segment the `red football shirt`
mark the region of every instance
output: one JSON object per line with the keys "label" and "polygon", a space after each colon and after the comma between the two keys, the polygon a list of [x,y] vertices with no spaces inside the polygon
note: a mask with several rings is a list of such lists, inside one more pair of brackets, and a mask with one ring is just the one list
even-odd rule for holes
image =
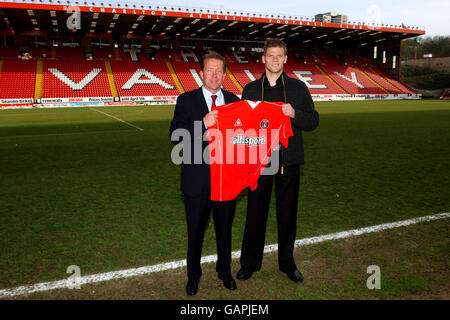
{"label": "red football shirt", "polygon": [[208,128],[207,136],[210,141],[209,145],[211,178],[211,201],[228,201],[236,198],[241,191],[249,186],[254,190],[257,186],[257,180],[268,163],[272,151],[279,142],[288,148],[288,138],[293,135],[290,118],[284,115],[281,108],[282,102],[273,103],[256,101],[243,100],[217,107],[218,117],[216,125]]}

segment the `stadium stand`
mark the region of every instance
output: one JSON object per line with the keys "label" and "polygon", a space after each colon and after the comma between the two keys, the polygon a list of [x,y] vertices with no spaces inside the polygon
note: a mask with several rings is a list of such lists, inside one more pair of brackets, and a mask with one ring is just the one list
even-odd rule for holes
{"label": "stadium stand", "polygon": [[114,56],[114,52],[113,49],[109,48],[94,48],[94,59],[103,60],[111,58],[111,60]]}
{"label": "stadium stand", "polygon": [[82,49],[80,48],[58,48],[56,51],[57,60],[49,59],[44,59],[42,97],[42,99],[59,98],[83,98],[96,97],[113,98],[109,86],[104,61],[95,61],[97,60],[88,61],[84,59]]}
{"label": "stadium stand", "polygon": [[248,83],[252,81],[257,78],[259,78],[264,71],[264,65],[260,63],[258,64],[252,62],[247,64],[247,63],[232,62],[227,65],[239,83],[243,87]]}
{"label": "stadium stand", "polygon": [[[288,61],[284,68],[287,74],[304,82],[316,100],[405,99],[420,99],[421,95],[400,81],[401,41],[425,34],[425,30],[419,26],[393,25],[370,26],[364,23],[339,24],[295,16],[273,19],[273,15],[259,16],[258,22],[251,19],[249,14],[234,12],[233,21],[228,11],[211,12],[207,9],[171,8],[160,6],[145,8],[142,3],[130,3],[121,8],[122,4],[106,2],[48,1],[21,0],[2,2],[0,13],[0,105],[28,104],[31,99],[36,107],[77,106],[92,102],[96,105],[125,102],[167,104],[173,103],[179,94],[202,86],[200,75],[200,57],[210,48],[224,55],[227,62],[226,76],[223,85],[225,89],[239,95],[249,82],[260,77],[264,70],[261,56],[266,36],[282,37],[289,47]],[[72,4],[80,7],[82,24],[75,15],[68,19],[67,12]]]}
{"label": "stadium stand", "polygon": [[201,80],[199,75],[200,67],[200,63],[190,62],[172,62],[173,67],[185,91],[187,91],[195,89],[199,87],[201,83]]}
{"label": "stadium stand", "polygon": [[151,50],[153,51],[149,54],[149,58],[151,58],[153,56],[156,61],[163,61],[172,60],[173,62],[174,57],[174,53],[172,50],[166,49],[157,49],[155,50]]}
{"label": "stadium stand", "polygon": [[175,96],[180,94],[180,92],[176,85],[168,68],[164,62],[156,61],[149,61],[142,55],[140,55],[140,61],[131,61],[129,55],[123,55],[125,61],[111,61],[111,64],[119,96],[133,96],[137,97],[160,96]]}
{"label": "stadium stand", "polygon": [[373,70],[395,87],[397,88],[405,94],[415,94],[415,93],[412,88],[410,88],[404,84],[397,80],[396,80],[390,76],[381,69],[373,65],[371,67],[372,71]]}
{"label": "stadium stand", "polygon": [[[183,61],[177,62],[172,62],[175,71],[185,91],[187,91],[199,88],[202,84],[201,79],[199,74],[201,66],[199,62],[200,61],[197,54],[193,52],[186,52],[182,51],[179,56],[183,57]],[[241,92],[237,86],[233,82],[230,77],[226,77],[223,83],[223,87],[227,90],[236,94],[240,96]],[[230,67],[231,63],[227,65],[231,69]]]}
{"label": "stadium stand", "polygon": [[[0,100],[10,100],[23,99],[29,100],[32,104],[34,97],[36,64],[36,60],[22,60],[10,57],[12,58],[2,58],[2,65],[0,77]],[[12,53],[8,49],[6,53]]]}
{"label": "stadium stand", "polygon": [[[385,87],[388,90],[395,94],[401,93],[402,94],[414,94],[415,92],[411,89],[406,86],[393,78],[387,74],[382,70],[371,62],[368,58],[357,56],[355,60],[356,64],[360,66],[364,71],[371,75],[373,79]],[[381,81],[378,82],[377,78]]]}
{"label": "stadium stand", "polygon": [[17,53],[15,48],[13,47],[6,47],[0,46],[0,57],[7,58],[13,58],[13,57],[17,58]]}
{"label": "stadium stand", "polygon": [[288,54],[288,58],[285,70],[289,76],[300,79],[300,80],[304,81],[311,93],[312,94],[323,94],[327,95],[332,94],[345,94],[348,93],[335,83],[328,75],[321,72],[321,69],[317,68],[314,57],[311,55],[302,54],[301,56],[306,63],[301,64],[298,60],[299,53],[297,56],[294,52],[293,54]]}
{"label": "stadium stand", "polygon": [[319,61],[322,62],[321,68],[326,71],[331,78],[350,94],[385,94],[388,92],[383,89],[373,81],[372,81],[357,68],[347,65],[343,65],[336,60],[335,56],[323,53],[317,55]]}
{"label": "stadium stand", "polygon": [[46,46],[39,46],[37,47],[32,47],[31,52],[32,57],[35,58],[47,58],[51,57],[51,48]]}
{"label": "stadium stand", "polygon": [[441,94],[440,99],[450,99],[450,89],[445,89],[447,90],[443,90],[445,91]]}
{"label": "stadium stand", "polygon": [[[16,56],[16,50],[10,47],[0,49],[3,58],[3,70],[0,76],[0,99],[39,99],[89,98],[138,97],[175,97],[185,91],[193,90],[201,86],[199,57],[201,53],[183,50],[177,51],[166,49],[157,50],[153,48],[144,53],[139,49],[94,48],[89,51],[93,55],[93,59],[87,59],[82,48],[52,47],[32,47],[31,52],[32,60],[19,60]],[[285,70],[288,75],[304,81],[313,96],[370,94],[380,95],[414,94],[414,92],[388,75],[366,58],[357,56],[334,55],[328,53],[314,54],[303,52],[289,52]],[[225,89],[240,96],[243,87],[251,81],[260,77],[264,70],[260,54],[241,52],[222,52],[227,61],[228,73],[223,84]],[[43,63],[41,79],[36,71]],[[108,80],[108,69],[110,76]]]}
{"label": "stadium stand", "polygon": [[233,82],[228,75],[223,82],[223,86],[225,90],[232,92],[237,95],[241,95],[242,93],[237,86]]}

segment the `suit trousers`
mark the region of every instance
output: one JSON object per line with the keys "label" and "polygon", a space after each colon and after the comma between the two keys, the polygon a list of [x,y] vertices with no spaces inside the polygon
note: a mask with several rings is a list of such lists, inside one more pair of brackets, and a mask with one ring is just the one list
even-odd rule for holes
{"label": "suit trousers", "polygon": [[298,203],[300,176],[300,165],[284,166],[283,175],[279,169],[276,175],[261,175],[258,181],[258,187],[253,191],[248,191],[248,197],[247,214],[242,246],[240,261],[242,269],[247,272],[253,272],[259,270],[262,264],[264,250],[266,229],[273,182],[275,179],[276,209],[278,240],[278,256],[279,270],[287,273],[295,271],[297,268],[293,257],[293,253],[296,236],[296,226]]}
{"label": "suit trousers", "polygon": [[199,281],[202,274],[201,263],[202,249],[205,231],[210,217],[211,209],[213,212],[213,218],[216,237],[216,242],[218,259],[216,265],[216,270],[218,274],[224,277],[231,275],[231,245],[232,224],[235,212],[236,200],[219,202],[217,201],[211,201],[210,192],[210,187],[197,197],[191,197],[184,194],[184,201],[186,214],[188,237],[187,264],[187,269],[188,279],[192,281]]}

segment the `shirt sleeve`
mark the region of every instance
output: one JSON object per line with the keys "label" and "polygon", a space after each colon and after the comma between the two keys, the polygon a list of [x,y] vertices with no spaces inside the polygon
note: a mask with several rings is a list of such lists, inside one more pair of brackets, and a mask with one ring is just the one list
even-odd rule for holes
{"label": "shirt sleeve", "polygon": [[294,135],[293,134],[290,118],[287,116],[282,115],[285,117],[285,118],[282,124],[280,135],[280,143],[282,143],[284,147],[288,148],[288,138]]}

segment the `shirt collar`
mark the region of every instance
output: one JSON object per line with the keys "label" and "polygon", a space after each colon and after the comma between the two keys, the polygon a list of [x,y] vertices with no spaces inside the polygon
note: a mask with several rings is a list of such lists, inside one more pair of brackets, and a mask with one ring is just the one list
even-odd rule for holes
{"label": "shirt collar", "polygon": [[[202,85],[202,90],[205,100],[207,103],[208,109],[211,109],[212,99],[211,97],[213,94],[209,91],[203,86]],[[219,90],[215,95],[217,95],[216,102],[216,106],[219,106],[225,104],[224,97],[222,90]]]}
{"label": "shirt collar", "polygon": [[[285,71],[283,71],[281,75],[277,78],[275,86],[279,86],[282,85],[282,76],[285,76]],[[266,75],[265,72],[264,72],[262,76],[264,77],[264,81],[263,85],[269,87],[271,87]]]}

